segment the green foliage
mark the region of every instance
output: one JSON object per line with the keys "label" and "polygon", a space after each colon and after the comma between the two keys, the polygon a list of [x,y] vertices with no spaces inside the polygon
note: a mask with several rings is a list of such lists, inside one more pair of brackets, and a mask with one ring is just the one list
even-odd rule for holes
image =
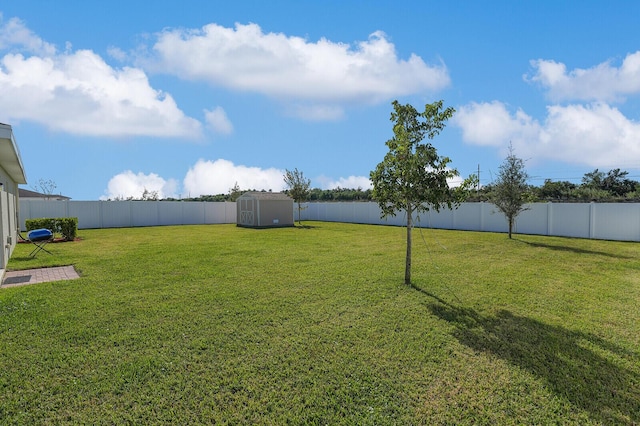
{"label": "green foliage", "polygon": [[30,245],[18,244],[8,265],[10,269],[74,263],[81,279],[13,288],[0,288],[0,423],[11,425],[54,424],[168,424],[492,425],[517,424],[609,425],[640,424],[640,291],[638,243],[631,243],[524,235],[508,241],[502,234],[424,229],[426,240],[438,244],[415,244],[415,288],[398,285],[404,229],[398,227],[311,222],[307,228],[280,228],[263,232],[227,225],[169,226],[146,228],[80,230],[81,240],[54,246],[55,256],[28,257]]}
{"label": "green foliage", "polygon": [[362,188],[339,188],[327,189],[323,190],[318,188],[314,188],[310,190],[309,199],[311,201],[372,201],[372,189],[363,190]]}
{"label": "green foliage", "polygon": [[233,187],[229,189],[228,197],[228,201],[235,202],[243,193],[243,192],[240,188],[237,182],[236,181]]}
{"label": "green foliage", "polygon": [[25,224],[27,231],[38,229],[48,229],[55,233],[58,232],[56,224],[58,219],[52,218],[37,218],[35,219],[26,219]]}
{"label": "green foliage", "polygon": [[63,218],[47,218],[27,219],[25,222],[25,226],[28,232],[35,229],[49,229],[55,234],[61,234],[66,241],[72,241],[76,238],[78,219],[77,217],[65,217]]}
{"label": "green foliage", "polygon": [[433,209],[437,211],[443,207],[452,208],[461,201],[456,190],[449,187],[447,180],[459,176],[457,170],[448,168],[450,158],[438,156],[436,148],[430,143],[422,143],[424,138],[433,139],[445,126],[446,122],[456,111],[450,107],[443,110],[443,101],[427,104],[424,112],[420,113],[411,105],[402,105],[394,100],[392,116],[394,137],[386,142],[389,151],[384,158],[370,174],[373,186],[372,194],[382,210],[383,217],[393,216],[402,211],[410,213]]}
{"label": "green foliage", "polygon": [[394,123],[393,127],[394,137],[386,142],[389,151],[384,158],[370,174],[373,187],[372,196],[379,204],[383,217],[394,216],[399,212],[405,211],[407,219],[407,246],[405,276],[405,284],[411,284],[411,231],[414,212],[426,211],[433,209],[437,211],[445,207],[451,209],[458,206],[463,199],[469,187],[473,186],[473,180],[467,180],[460,188],[451,188],[447,181],[459,175],[457,169],[448,169],[449,158],[439,156],[435,147],[430,143],[421,143],[425,137],[431,140],[441,132],[455,111],[451,106],[443,110],[443,100],[425,105],[425,111],[420,113],[411,105],[401,105],[398,101],[394,101],[390,120]]}
{"label": "green foliage", "polygon": [[582,179],[583,185],[585,187],[604,191],[609,193],[613,196],[619,197],[631,192],[635,191],[637,182],[627,179],[628,172],[617,168],[611,170],[606,174],[596,169],[592,172],[586,173]]}
{"label": "green foliage", "polygon": [[296,168],[292,171],[286,170],[284,177],[284,181],[288,188],[286,192],[296,203],[298,207],[298,222],[301,223],[301,217],[302,203],[308,199],[310,194],[310,187],[311,181],[305,178],[302,172]]}
{"label": "green foliage", "polygon": [[609,192],[603,189],[591,186],[581,185],[572,192],[573,200],[581,202],[593,202],[597,201],[601,202],[612,201],[614,196]]}
{"label": "green foliage", "polygon": [[198,197],[188,198],[183,199],[186,201],[194,201],[215,202],[219,202],[232,201],[230,194],[219,194],[215,195],[203,195]]}
{"label": "green foliage", "polygon": [[567,181],[563,181],[555,182],[549,179],[545,179],[544,184],[538,191],[538,196],[541,200],[548,201],[567,201],[571,199],[573,193],[577,187],[577,185]]}
{"label": "green foliage", "polygon": [[525,203],[529,202],[527,181],[528,177],[523,160],[514,155],[512,146],[510,144],[509,153],[505,161],[501,164],[499,173],[495,183],[493,185],[493,190],[491,196],[491,201],[505,216],[508,222],[508,235],[511,240],[512,232],[514,222],[517,216],[523,211],[527,209]]}

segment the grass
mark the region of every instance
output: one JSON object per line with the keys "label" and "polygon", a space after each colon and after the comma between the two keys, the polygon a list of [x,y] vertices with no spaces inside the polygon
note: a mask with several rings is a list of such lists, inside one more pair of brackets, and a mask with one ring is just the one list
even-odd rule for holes
{"label": "grass", "polygon": [[82,278],[0,290],[0,424],[360,424],[640,424],[640,245],[631,243],[517,235],[513,241],[502,234],[432,230],[415,230],[413,273],[414,287],[404,286],[404,229],[395,227],[309,222],[308,227],[256,230],[223,225],[88,230],[80,231],[81,241],[47,246],[53,254],[28,259],[29,245],[18,245],[8,267],[12,269],[74,264]]}

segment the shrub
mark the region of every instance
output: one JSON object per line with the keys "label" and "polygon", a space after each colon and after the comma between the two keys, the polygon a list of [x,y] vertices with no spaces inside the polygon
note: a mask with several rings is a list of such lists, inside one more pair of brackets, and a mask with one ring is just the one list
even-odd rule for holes
{"label": "shrub", "polygon": [[73,241],[77,234],[77,229],[78,217],[67,217],[63,218],[48,218],[28,219],[24,222],[28,232],[35,229],[48,229],[55,233],[61,234],[66,241]]}

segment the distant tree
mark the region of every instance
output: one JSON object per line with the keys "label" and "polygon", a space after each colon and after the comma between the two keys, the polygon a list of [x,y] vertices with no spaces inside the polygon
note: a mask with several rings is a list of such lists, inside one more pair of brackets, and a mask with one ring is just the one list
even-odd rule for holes
{"label": "distant tree", "polygon": [[508,222],[508,235],[511,240],[512,237],[513,225],[518,215],[523,211],[528,210],[525,206],[528,187],[527,183],[528,175],[525,169],[524,161],[516,156],[513,151],[513,147],[509,145],[509,153],[505,160],[501,165],[497,179],[493,186],[493,191],[491,197],[491,201],[505,216]]}
{"label": "distant tree", "polygon": [[159,200],[159,196],[158,191],[149,191],[145,187],[141,196],[140,200],[145,201],[155,201]]}
{"label": "distant tree", "polygon": [[229,195],[227,194],[218,194],[216,195],[202,195],[198,197],[192,198],[185,198],[184,201],[192,201],[217,202],[221,202],[228,201],[229,199]]}
{"label": "distant tree", "polygon": [[570,199],[574,196],[573,193],[578,185],[567,181],[553,181],[550,179],[545,179],[543,186],[540,187],[537,192],[540,199],[550,201],[565,201]]}
{"label": "distant tree", "polygon": [[605,173],[596,169],[592,172],[587,173],[583,176],[580,194],[582,199],[590,199],[594,201],[610,199],[614,197],[625,197],[626,194],[634,192],[638,183],[627,178],[628,172],[617,168],[611,170],[605,174]]}
{"label": "distant tree", "polygon": [[425,105],[425,111],[420,113],[411,105],[401,105],[398,101],[394,101],[390,120],[394,122],[393,129],[394,136],[386,142],[389,151],[384,158],[370,174],[373,187],[372,196],[378,203],[382,212],[382,217],[393,216],[403,210],[407,216],[406,238],[405,284],[411,284],[411,258],[413,215],[422,211],[435,210],[446,207],[450,209],[459,205],[467,189],[473,185],[474,181],[468,179],[460,188],[450,188],[448,180],[459,175],[458,171],[447,167],[450,162],[450,158],[438,156],[436,148],[430,143],[421,143],[425,137],[431,140],[441,132],[455,111],[451,106],[443,110],[443,100]]}
{"label": "distant tree", "polygon": [[370,189],[363,190],[361,187],[354,189],[343,188],[337,187],[339,188],[325,189],[314,188],[310,190],[309,201],[370,201],[372,198]]}
{"label": "distant tree", "polygon": [[612,195],[607,191],[596,187],[590,186],[581,185],[572,192],[573,199],[577,201],[584,202],[601,202],[612,201]]}
{"label": "distant tree", "polygon": [[621,197],[635,190],[636,182],[626,178],[629,172],[625,171],[622,171],[618,168],[610,170],[604,178],[602,182],[602,188],[615,196]]}
{"label": "distant tree", "polygon": [[229,198],[228,196],[229,201],[234,202],[241,196],[243,192],[240,188],[237,182],[236,181],[233,187],[229,189]]}
{"label": "distant tree", "polygon": [[603,181],[605,177],[605,174],[597,169],[592,172],[585,173],[585,174],[582,178],[582,186],[594,188],[599,189],[603,189]]}
{"label": "distant tree", "polygon": [[284,180],[288,188],[289,188],[287,192],[294,200],[297,204],[298,208],[298,221],[301,225],[301,217],[302,203],[308,199],[310,194],[310,187],[311,181],[304,178],[303,172],[299,171],[296,167],[293,171],[287,170],[285,171]]}
{"label": "distant tree", "polygon": [[54,194],[54,191],[57,187],[56,183],[52,180],[46,180],[41,177],[33,187],[35,191],[45,195],[49,198],[50,196]]}

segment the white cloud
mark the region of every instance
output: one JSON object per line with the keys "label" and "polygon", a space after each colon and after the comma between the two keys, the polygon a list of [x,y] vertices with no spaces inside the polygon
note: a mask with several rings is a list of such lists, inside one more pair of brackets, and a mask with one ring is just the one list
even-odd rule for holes
{"label": "white cloud", "polygon": [[338,188],[351,189],[355,189],[360,188],[364,190],[372,188],[372,184],[369,177],[361,176],[350,176],[346,178],[342,177],[336,180],[330,179],[332,178],[321,177],[317,180],[321,183],[323,189],[334,189]]}
{"label": "white cloud", "polygon": [[33,54],[47,56],[53,56],[56,52],[55,46],[44,41],[25,26],[24,22],[17,18],[12,18],[5,23],[2,22],[2,17],[0,14],[0,50],[11,49],[11,48],[24,50]]}
{"label": "white cloud", "polygon": [[112,58],[120,62],[124,62],[128,59],[128,55],[126,52],[119,48],[114,46],[110,46],[107,50],[108,55]]}
{"label": "white cloud", "polygon": [[25,56],[21,53],[7,53],[0,60],[0,121],[26,120],[40,123],[52,130],[87,136],[142,136],[195,138],[201,134],[201,123],[183,113],[170,95],[152,88],[145,73],[141,69],[126,67],[116,70],[106,63],[100,56],[89,50],[68,51],[56,53],[55,48],[36,37],[19,21],[12,20],[0,27],[0,48],[18,47],[29,52],[39,52],[41,55]]}
{"label": "white cloud", "polygon": [[619,68],[612,65],[612,61],[607,61],[587,69],[577,68],[568,72],[565,64],[549,60],[535,60],[530,62],[534,69],[533,76],[525,75],[525,80],[539,84],[548,91],[548,95],[553,101],[572,100],[595,101],[604,101],[608,102],[619,101],[628,95],[640,93],[640,50],[626,56]]}
{"label": "white cloud", "polygon": [[602,103],[596,103],[588,105],[550,106],[542,135],[538,144],[550,158],[559,159],[570,162],[590,165],[594,167],[603,166],[612,166],[633,163],[637,165],[640,161],[640,123],[631,120],[626,117],[617,109]]}
{"label": "white cloud", "polygon": [[465,177],[458,176],[454,176],[447,179],[447,183],[449,187],[454,188],[459,187],[464,182],[465,178]]}
{"label": "white cloud", "polygon": [[505,104],[497,101],[489,103],[471,103],[458,108],[458,112],[451,119],[452,124],[461,128],[463,141],[482,146],[503,146],[508,145],[509,141],[515,141],[534,139],[540,132],[540,126],[536,121],[519,109],[512,115],[508,110]]}
{"label": "white cloud", "polygon": [[510,113],[505,105],[499,102],[477,104],[473,103],[459,108],[460,113],[452,123],[461,128],[464,142],[479,145],[488,145],[506,148],[511,141],[518,156],[538,162],[550,159],[576,164],[588,165],[592,167],[605,167],[633,163],[640,163],[640,123],[627,118],[619,110],[604,103],[595,103],[587,105],[548,106],[546,120],[542,124],[519,109],[515,114]]}
{"label": "white cloud", "polygon": [[344,109],[342,107],[334,105],[308,105],[296,104],[287,106],[289,115],[309,121],[337,121],[345,117]]}
{"label": "white cloud", "polygon": [[230,188],[234,187],[236,182],[242,191],[247,189],[281,191],[285,188],[283,176],[285,172],[276,168],[263,169],[256,167],[250,167],[242,165],[236,165],[230,161],[222,159],[211,161],[201,159],[197,161],[195,165],[188,170],[183,182],[184,193],[182,197],[196,197],[202,195],[215,195],[228,193]]}
{"label": "white cloud", "polygon": [[147,65],[159,72],[167,72],[186,79],[206,81],[213,85],[239,90],[255,92],[281,99],[313,101],[323,104],[334,104],[338,102],[348,102],[367,103],[385,101],[390,98],[426,91],[436,91],[448,86],[450,80],[446,66],[442,63],[427,65],[419,56],[411,55],[408,60],[399,59],[394,46],[382,32],[374,32],[369,38],[354,45],[332,42],[324,38],[314,42],[298,37],[277,33],[266,33],[256,24],[236,24],[235,28],[227,28],[214,24],[209,24],[198,30],[168,30],[159,34],[153,49],[156,57],[148,60]]}
{"label": "white cloud", "polygon": [[214,132],[227,135],[233,133],[234,128],[225,111],[222,107],[218,106],[213,111],[205,110],[205,120],[208,125]]}
{"label": "white cloud", "polygon": [[177,188],[177,182],[172,179],[166,180],[154,173],[146,174],[140,172],[136,174],[129,170],[112,177],[108,183],[106,194],[100,198],[103,200],[110,199],[126,199],[131,198],[140,199],[145,190],[151,193],[156,193],[160,199],[169,197],[176,198]]}

